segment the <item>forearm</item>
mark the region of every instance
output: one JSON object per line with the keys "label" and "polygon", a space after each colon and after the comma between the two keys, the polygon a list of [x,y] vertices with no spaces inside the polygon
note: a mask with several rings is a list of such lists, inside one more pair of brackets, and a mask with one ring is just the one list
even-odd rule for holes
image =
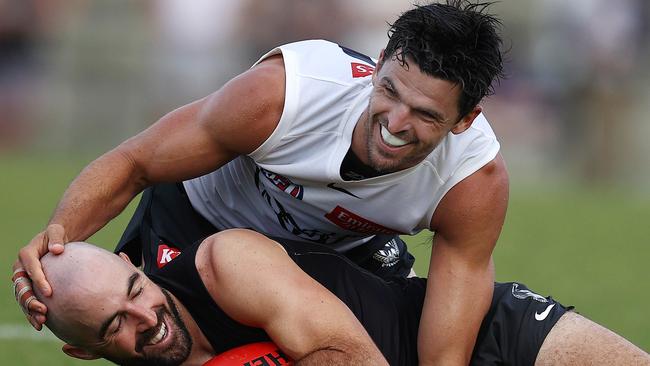
{"label": "forearm", "polygon": [[491,303],[493,288],[493,274],[492,265],[482,270],[463,270],[447,271],[446,275],[439,272],[435,274],[430,273],[418,336],[418,354],[421,365],[467,365],[470,360],[480,325]]}
{"label": "forearm", "polygon": [[117,148],[105,154],[88,165],[72,182],[57,205],[48,224],[61,224],[65,229],[67,241],[84,240],[95,233],[114,217],[121,213],[132,199],[136,195],[147,185],[144,179],[140,178],[136,166],[127,154],[123,153]]}
{"label": "forearm", "polygon": [[450,190],[440,202],[433,215],[430,227],[435,233],[428,275],[427,288],[418,337],[418,355],[422,365],[467,365],[470,360],[474,344],[482,321],[490,305],[493,291],[494,271],[491,255],[503,225],[508,201],[508,178],[503,159],[498,155],[494,160],[460,182]]}

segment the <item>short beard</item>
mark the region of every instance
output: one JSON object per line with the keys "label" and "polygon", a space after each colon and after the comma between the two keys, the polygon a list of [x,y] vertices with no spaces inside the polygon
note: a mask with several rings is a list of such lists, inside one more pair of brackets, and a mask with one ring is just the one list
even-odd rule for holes
{"label": "short beard", "polygon": [[373,135],[372,133],[374,126],[373,116],[371,112],[373,102],[373,98],[371,94],[368,104],[367,111],[367,118],[365,128],[365,154],[367,158],[367,166],[371,168],[376,171],[379,175],[390,173],[390,167],[380,166],[378,162],[373,159],[372,139]]}
{"label": "short beard", "polygon": [[[108,360],[119,365],[130,366],[176,366],[186,361],[190,354],[193,343],[188,330],[185,324],[182,320],[179,312],[169,292],[161,288],[166,300],[171,313],[171,318],[173,323],[177,329],[173,342],[173,348],[167,350],[171,352],[165,352],[148,356],[148,355],[126,359],[120,359],[104,356]],[[164,310],[160,309],[157,313],[159,322],[162,322]]]}
{"label": "short beard", "polygon": [[[385,162],[382,165],[381,160],[374,159],[375,155],[381,155],[378,148],[372,143],[374,125],[376,124],[380,125],[382,123],[378,121],[377,122],[373,121],[373,117],[370,112],[370,104],[369,104],[366,128],[366,139],[365,144],[367,160],[367,165],[381,175],[392,173],[398,170],[399,166],[404,163],[404,160]],[[372,98],[369,102],[372,103]]]}

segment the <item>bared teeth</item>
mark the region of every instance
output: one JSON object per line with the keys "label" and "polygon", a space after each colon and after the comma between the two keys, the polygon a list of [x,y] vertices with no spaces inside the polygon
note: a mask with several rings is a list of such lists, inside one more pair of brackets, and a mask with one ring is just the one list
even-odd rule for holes
{"label": "bared teeth", "polygon": [[158,343],[163,339],[166,334],[167,330],[165,323],[163,322],[160,328],[158,333],[151,339],[149,343],[150,345],[154,345]]}
{"label": "bared teeth", "polygon": [[382,125],[380,125],[380,129],[382,138],[384,142],[390,146],[395,147],[400,147],[406,145],[408,142],[401,139],[393,135]]}

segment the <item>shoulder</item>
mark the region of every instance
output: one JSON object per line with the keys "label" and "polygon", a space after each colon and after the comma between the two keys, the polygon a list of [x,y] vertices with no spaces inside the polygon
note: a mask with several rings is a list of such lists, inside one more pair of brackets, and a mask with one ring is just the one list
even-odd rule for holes
{"label": "shoulder", "polygon": [[202,242],[196,255],[196,267],[208,292],[217,305],[229,316],[236,321],[249,326],[264,328],[268,331],[268,325],[296,299],[283,295],[296,290],[306,281],[313,285],[313,280],[300,271],[280,245],[258,233],[243,229],[232,229],[215,234]]}
{"label": "shoulder", "polygon": [[456,184],[447,192],[434,212],[431,223],[431,229],[437,231],[443,228],[457,228],[461,230],[477,223],[485,224],[489,227],[501,227],[506,211],[509,193],[509,178],[505,163],[501,155],[497,154],[495,158]]}
{"label": "shoulder", "polygon": [[231,80],[227,83],[221,89],[211,96],[210,100],[218,102],[218,98],[223,94],[227,97],[231,98],[231,102],[241,101],[245,97],[255,97],[258,99],[244,99],[248,103],[281,104],[284,95],[285,73],[285,68],[282,54],[277,54],[269,57],[261,61],[246,71]]}
{"label": "shoulder", "polygon": [[284,249],[276,242],[257,232],[245,229],[228,229],[215,234],[207,238],[200,244],[196,257],[196,266],[205,283],[207,278],[212,282],[217,279],[226,280],[232,276],[242,277],[249,269],[253,269],[262,262],[281,260],[284,257],[290,260]]}
{"label": "shoulder", "polygon": [[451,201],[482,201],[496,199],[504,195],[507,196],[509,183],[509,177],[503,157],[498,152],[494,158],[463,179],[448,192],[445,199]]}
{"label": "shoulder", "polygon": [[285,76],[283,59],[280,54],[267,59],[229,81],[220,89],[207,97],[201,112],[199,120],[214,140],[230,151],[237,154],[248,154],[259,146],[269,137],[276,127],[281,117],[284,106],[285,84]]}

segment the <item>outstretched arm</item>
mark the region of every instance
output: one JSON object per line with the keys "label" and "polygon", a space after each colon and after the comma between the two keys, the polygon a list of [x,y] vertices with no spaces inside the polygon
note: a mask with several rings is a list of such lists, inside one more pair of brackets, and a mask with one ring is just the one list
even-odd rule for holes
{"label": "outstretched arm", "polygon": [[490,305],[493,289],[494,273],[491,255],[504,222],[508,198],[508,177],[502,157],[498,156],[494,160],[453,187],[444,197],[433,216],[431,226],[435,233],[432,251],[424,306],[418,336],[418,354],[421,365],[468,365],[480,325]]}
{"label": "outstretched arm", "polygon": [[234,319],[249,326],[263,328],[276,344],[299,365],[387,365],[386,361],[363,327],[344,303],[299,268],[290,258],[281,246],[260,234],[251,231],[235,229],[221,232],[204,241],[197,255],[197,267],[202,278],[213,298],[226,313]]}
{"label": "outstretched arm", "polygon": [[[22,248],[15,266],[25,269],[34,283],[46,295],[51,293],[38,259],[50,249],[56,253],[62,252],[65,242],[85,239],[101,228],[124,209],[131,199],[147,186],[159,182],[176,182],[202,175],[219,167],[239,155],[249,153],[259,146],[273,131],[281,115],[284,102],[284,69],[282,57],[274,56],[227,83],[223,88],[209,96],[172,111],[143,132],[121,144],[86,167],[67,189],[57,207],[45,231],[36,235],[26,247]],[[30,310],[43,313],[46,309],[39,301],[33,301]],[[40,329],[40,320],[35,326]]]}

